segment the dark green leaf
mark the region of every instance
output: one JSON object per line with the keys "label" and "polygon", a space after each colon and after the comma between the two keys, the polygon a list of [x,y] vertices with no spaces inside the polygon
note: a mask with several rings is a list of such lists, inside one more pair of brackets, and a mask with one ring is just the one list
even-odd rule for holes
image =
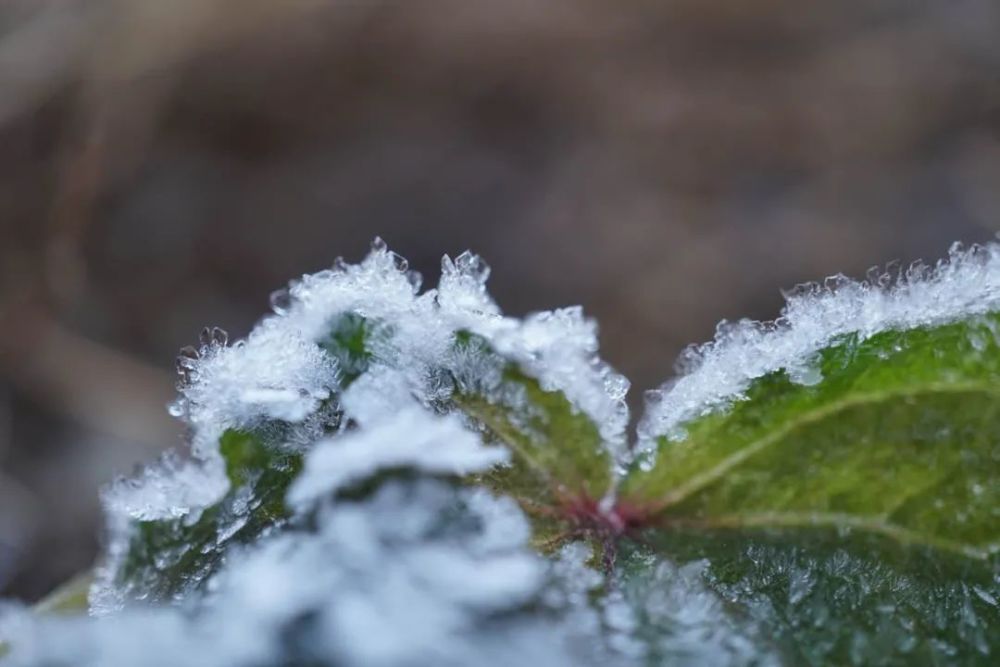
{"label": "dark green leaf", "polygon": [[341,376],[340,381],[342,387],[346,387],[367,370],[374,356],[371,350],[371,340],[375,337],[388,335],[385,325],[373,322],[353,312],[348,312],[337,317],[330,323],[330,332],[326,339],[320,342],[320,347],[327,351],[337,361]]}
{"label": "dark green leaf", "polygon": [[848,537],[820,531],[794,535],[757,535],[752,539],[727,531],[650,531],[639,536],[643,545],[626,545],[620,561],[626,599],[639,616],[637,635],[661,659],[677,659],[693,646],[716,655],[701,664],[760,664],[760,656],[769,653],[788,665],[840,665],[937,664],[989,665],[1000,648],[1000,603],[1000,589],[993,568],[957,555],[944,555],[934,550],[902,548],[891,539],[859,534]]}
{"label": "dark green leaf", "polygon": [[480,355],[482,364],[499,369],[500,384],[482,389],[476,383],[455,379],[454,405],[486,430],[490,439],[507,444],[517,460],[515,466],[494,476],[497,487],[518,497],[532,498],[537,502],[586,502],[600,500],[611,486],[612,466],[598,429],[592,420],[573,406],[561,391],[544,391],[536,379],[529,376],[515,364],[501,358],[482,338],[460,331],[454,344],[469,353]]}
{"label": "dark green leaf", "polygon": [[[443,368],[434,372],[455,388],[451,400],[439,407],[446,410],[458,409],[480,426],[491,440],[507,444],[516,459],[513,466],[495,471],[487,477],[492,486],[539,506],[565,502],[587,502],[599,500],[611,486],[611,463],[596,425],[585,415],[574,408],[561,391],[543,391],[536,379],[529,376],[516,364],[498,355],[485,339],[466,331],[455,333],[453,346],[469,363],[470,367],[483,369],[483,377],[458,377]],[[353,380],[375,360],[391,365],[399,361],[374,351],[387,347],[390,331],[388,325],[353,314],[344,314],[333,322],[330,337],[321,345],[340,361],[345,383]],[[495,384],[494,371],[500,382]]]}
{"label": "dark green leaf", "polygon": [[230,544],[250,543],[265,529],[287,517],[284,499],[288,487],[301,468],[301,454],[281,445],[282,425],[275,424],[252,431],[228,430],[223,434],[220,443],[231,485],[226,495],[217,503],[205,509],[194,523],[185,518],[134,522],[127,556],[118,574],[118,584],[131,595],[151,600],[168,599],[178,593],[198,586],[216,570]]}

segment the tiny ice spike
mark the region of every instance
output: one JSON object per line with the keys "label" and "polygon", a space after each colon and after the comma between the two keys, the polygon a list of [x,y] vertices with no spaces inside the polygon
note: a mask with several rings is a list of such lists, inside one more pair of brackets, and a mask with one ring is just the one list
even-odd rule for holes
{"label": "tiny ice spike", "polygon": [[[337,257],[331,268],[293,281],[270,295],[270,311],[242,341],[209,327],[176,357],[179,397],[169,408],[189,432],[189,455],[166,454],[132,478],[118,478],[102,491],[108,538],[89,595],[90,618],[42,617],[16,605],[0,606],[0,666],[131,667],[135,665],[246,667],[273,664],[410,666],[707,664],[736,665],[939,663],[970,655],[970,664],[990,664],[1000,648],[1000,584],[995,557],[985,575],[965,563],[960,579],[928,580],[928,572],[879,561],[874,551],[772,540],[711,542],[737,512],[711,514],[718,504],[753,511],[769,500],[769,470],[751,458],[794,429],[773,433],[773,424],[792,422],[799,391],[825,409],[823,353],[893,333],[971,322],[967,328],[933,330],[975,351],[962,359],[984,362],[960,379],[1000,379],[1000,246],[953,247],[946,262],[872,273],[864,283],[839,276],[792,290],[778,321],[720,323],[715,341],[689,349],[678,362],[680,377],[645,394],[646,411],[633,444],[627,439],[629,382],[598,356],[597,325],[576,306],[515,318],[504,315],[487,290],[491,267],[472,251],[443,257],[438,287],[421,292],[422,278],[379,237],[367,256],[355,265]],[[872,528],[904,542],[941,517],[903,502],[903,524],[849,513],[868,499],[894,497],[844,442],[859,442],[870,453],[872,430],[813,435],[789,456],[779,450],[774,468],[797,485],[774,490],[783,503],[830,502],[836,512],[758,512],[762,525],[776,516],[814,528],[825,518],[853,520],[840,537]],[[951,496],[972,498],[961,507],[990,511],[1000,500],[994,477],[962,423],[946,436],[963,444],[959,464],[976,469]],[[923,445],[941,436],[942,415],[928,411],[914,421],[910,459],[893,465],[917,480],[924,456],[951,462]],[[775,416],[741,412],[772,373],[786,412]],[[946,535],[929,545],[961,543],[984,518],[956,512]],[[996,389],[969,401],[966,383],[948,398],[977,417]],[[735,412],[746,418],[730,437],[698,442]],[[869,410],[888,423],[886,403],[867,404],[850,396],[838,405]],[[810,488],[826,470],[834,488],[826,496]],[[845,470],[869,485],[847,488]],[[913,377],[896,374],[895,385],[907,389]],[[976,556],[997,555],[977,542]]]}

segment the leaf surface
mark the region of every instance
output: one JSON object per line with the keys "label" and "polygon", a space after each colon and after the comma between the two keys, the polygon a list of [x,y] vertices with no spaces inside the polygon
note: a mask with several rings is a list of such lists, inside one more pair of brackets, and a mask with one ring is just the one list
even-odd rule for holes
{"label": "leaf surface", "polygon": [[515,363],[503,359],[480,337],[459,331],[454,345],[469,354],[480,355],[483,365],[498,368],[499,384],[484,392],[474,383],[455,382],[456,390],[452,397],[453,405],[485,430],[489,438],[508,445],[517,462],[510,470],[493,475],[495,486],[518,497],[534,497],[535,501],[575,502],[599,501],[612,485],[612,465],[598,428],[590,418],[574,407],[561,391],[545,391],[536,379],[530,376]]}
{"label": "leaf surface", "polygon": [[301,454],[281,446],[280,424],[254,431],[230,429],[223,434],[220,445],[231,487],[221,500],[206,509],[192,522],[188,517],[134,522],[128,552],[117,575],[119,585],[131,595],[154,600],[164,600],[201,585],[219,566],[229,545],[253,542],[266,529],[288,516],[283,499],[291,482],[301,468]]}
{"label": "leaf surface", "polygon": [[728,531],[651,531],[642,534],[637,543],[623,545],[621,573],[626,602],[638,617],[637,636],[657,660],[678,661],[696,654],[704,664],[865,665],[898,664],[940,664],[991,665],[1000,645],[999,586],[991,567],[970,559],[933,550],[902,549],[890,539],[862,534],[850,536],[816,533],[748,537]]}
{"label": "leaf surface", "polygon": [[820,527],[877,533],[905,543],[931,545],[984,560],[1000,546],[1000,352],[996,335],[1000,315],[936,327],[884,332],[862,342],[850,334],[821,352],[814,361],[823,379],[812,387],[794,383],[783,369],[755,381],[741,401],[686,424],[687,437],[677,443],[661,438],[654,466],[647,471],[635,466],[623,485],[622,496],[648,507],[665,522],[713,528],[746,529]]}

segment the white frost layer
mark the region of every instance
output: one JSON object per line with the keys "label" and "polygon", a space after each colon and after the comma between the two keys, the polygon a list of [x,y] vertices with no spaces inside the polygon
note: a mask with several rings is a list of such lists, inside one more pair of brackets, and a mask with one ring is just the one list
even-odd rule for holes
{"label": "white frost layer", "polygon": [[938,325],[997,310],[1000,305],[1000,245],[993,243],[966,249],[953,245],[948,258],[932,267],[916,264],[900,275],[884,274],[862,283],[838,275],[821,284],[803,285],[786,296],[787,303],[777,321],[766,323],[748,320],[720,324],[714,341],[688,349],[677,366],[682,375],[649,396],[646,413],[639,427],[640,450],[651,450],[657,437],[683,438],[683,423],[740,399],[752,381],[774,371],[784,368],[793,379],[808,385],[822,380],[812,365],[814,355],[842,335],[857,332],[862,340],[885,330],[904,330],[927,325]]}
{"label": "white frost layer", "polygon": [[182,460],[173,452],[167,452],[155,463],[145,467],[139,475],[129,478],[119,478],[102,490],[101,497],[105,512],[123,516],[133,520],[142,521],[179,518],[187,515],[195,508],[203,507],[215,502],[226,492],[228,486],[223,470],[212,463],[198,463]]}
{"label": "white frost layer", "polygon": [[[328,337],[337,318],[350,312],[382,325],[377,335],[369,336],[376,362],[408,372],[410,390],[426,403],[445,397],[434,373],[444,369],[461,378],[491,372],[454,348],[454,333],[464,330],[484,337],[497,353],[538,379],[544,390],[561,390],[575,407],[592,418],[620,462],[627,457],[625,430],[629,419],[625,398],[629,383],[598,358],[597,326],[576,307],[536,314],[523,319],[504,317],[486,290],[489,267],[476,255],[466,252],[454,259],[444,257],[439,288],[419,294],[419,278],[408,269],[407,262],[376,239],[370,254],[357,266],[338,261],[334,268],[305,276],[271,297],[275,314],[263,320],[245,340],[230,347],[214,343],[203,345],[195,358],[180,357],[181,367],[188,379],[173,410],[195,428],[195,452],[208,458],[222,428],[246,426],[267,418],[296,422],[312,412],[338,386],[335,362],[316,345]],[[482,386],[489,386],[490,377],[478,378]]]}
{"label": "white frost layer", "polygon": [[[596,326],[575,307],[521,319],[503,317],[485,288],[490,268],[472,252],[443,260],[440,288],[419,294],[419,277],[409,270],[406,262],[377,239],[369,255],[356,266],[338,261],[332,269],[305,276],[271,296],[274,314],[261,321],[245,340],[228,345],[224,331],[207,329],[198,348],[185,349],[178,360],[180,399],[169,409],[190,427],[193,463],[155,465],[135,480],[120,480],[103,494],[109,527],[109,554],[102,572],[113,579],[115,560],[127,550],[128,521],[191,516],[218,499],[229,488],[217,446],[226,429],[251,429],[275,420],[296,425],[285,432],[286,444],[297,449],[308,449],[327,428],[321,413],[340,407],[354,421],[363,425],[405,403],[431,405],[447,398],[452,388],[442,380],[442,371],[482,389],[494,400],[511,400],[510,395],[489,395],[500,387],[500,368],[485,356],[455,346],[455,333],[464,330],[483,336],[500,355],[538,379],[543,389],[563,391],[572,404],[596,422],[619,464],[627,459],[625,433],[628,417],[624,399],[629,383],[598,359]],[[342,368],[321,346],[340,316],[356,314],[379,326],[369,339],[374,357],[366,374],[354,381],[352,397],[338,396]],[[432,459],[457,468],[455,459],[446,463],[442,453],[423,452],[418,445],[428,439],[400,426],[398,443],[382,455],[430,467]],[[99,606],[112,609],[121,602],[113,595]],[[479,460],[498,460],[492,451]],[[106,584],[94,590],[113,591]]]}
{"label": "white frost layer", "polygon": [[226,429],[248,427],[264,419],[277,419],[290,422],[300,422],[317,409],[321,401],[329,398],[337,382],[338,375],[335,362],[313,342],[271,320],[266,320],[253,330],[247,339],[230,346],[215,344],[202,345],[199,359],[190,361],[189,382],[181,388],[183,402],[177,406],[194,430],[193,451],[197,455],[210,459],[219,437]]}
{"label": "white frost layer", "polygon": [[228,490],[229,484],[220,458],[201,461],[184,461],[173,452],[167,452],[154,463],[145,467],[140,474],[130,478],[120,477],[101,490],[101,502],[106,520],[107,542],[101,561],[96,568],[94,582],[89,593],[90,613],[101,615],[117,611],[125,605],[127,592],[119,588],[115,581],[119,569],[125,560],[129,549],[133,522],[176,519],[194,522],[200,515],[201,509],[218,501]]}
{"label": "white frost layer", "polygon": [[[485,288],[490,269],[478,256],[465,252],[454,260],[444,257],[439,289],[419,294],[419,280],[402,259],[377,240],[367,258],[353,266],[339,260],[332,269],[305,276],[271,297],[274,314],[261,321],[245,340],[230,345],[222,330],[205,330],[199,348],[186,348],[178,359],[180,397],[170,410],[190,427],[193,462],[182,464],[171,459],[145,470],[136,480],[119,480],[103,494],[110,539],[91,598],[94,613],[108,613],[122,606],[130,594],[115,585],[137,521],[172,518],[197,519],[201,510],[220,499],[229,487],[217,443],[227,429],[255,429],[276,421],[293,425],[281,431],[285,446],[306,452],[326,436],[340,409],[344,424],[374,425],[380,433],[350,436],[338,443],[324,440],[295,491],[299,502],[362,476],[369,464],[411,465],[425,470],[460,473],[501,461],[505,453],[485,448],[454,418],[417,421],[415,407],[440,405],[453,389],[447,375],[473,384],[494,401],[520,400],[501,390],[501,365],[492,357],[455,344],[455,333],[468,330],[484,338],[506,363],[516,363],[547,390],[562,390],[574,406],[591,417],[602,431],[618,464],[626,461],[627,382],[597,358],[596,326],[576,307],[521,319],[503,317]],[[344,368],[321,346],[344,315],[363,316],[372,328],[366,338],[373,359],[345,396],[340,391]],[[246,523],[251,508],[236,504],[226,516],[222,542]],[[366,455],[365,442],[375,437],[381,446]],[[404,411],[396,422],[380,421],[383,416]],[[179,554],[163,554],[165,564]]]}
{"label": "white frost layer", "polygon": [[287,498],[290,507],[304,508],[343,487],[370,477],[373,469],[407,468],[433,474],[461,475],[484,470],[508,460],[509,454],[505,448],[484,446],[477,435],[465,428],[458,416],[450,415],[441,417],[430,414],[422,407],[414,405],[389,414],[382,423],[334,438],[324,439],[314,445],[306,456],[304,468],[289,490]]}
{"label": "white frost layer", "polygon": [[316,532],[291,531],[265,539],[228,559],[226,566],[210,583],[211,594],[184,607],[135,608],[100,618],[39,617],[19,609],[0,610],[0,635],[12,642],[7,664],[17,667],[109,667],[201,665],[216,667],[251,667],[264,664],[311,664],[383,666],[434,665],[587,664],[571,656],[570,628],[555,614],[537,614],[528,609],[545,585],[548,567],[526,547],[529,526],[515,503],[475,490],[462,490],[431,480],[385,483],[369,500],[325,506],[316,517]]}

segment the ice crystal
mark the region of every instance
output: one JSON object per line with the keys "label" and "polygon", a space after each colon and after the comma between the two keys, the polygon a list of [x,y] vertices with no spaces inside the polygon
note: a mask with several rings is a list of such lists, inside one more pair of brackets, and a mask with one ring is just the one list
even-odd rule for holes
{"label": "ice crystal", "polygon": [[838,274],[822,283],[805,284],[785,294],[787,302],[779,317],[773,322],[744,321],[720,323],[714,341],[687,349],[677,364],[680,375],[648,398],[646,412],[639,426],[639,450],[651,449],[657,436],[684,437],[683,423],[740,399],[752,381],[774,371],[785,370],[792,380],[808,386],[823,380],[813,363],[814,355],[841,336],[855,332],[861,341],[879,332],[943,324],[996,310],[1000,304],[1000,244],[966,247],[955,244],[946,259],[931,267],[919,262],[900,272],[873,270],[868,280],[855,281]]}

